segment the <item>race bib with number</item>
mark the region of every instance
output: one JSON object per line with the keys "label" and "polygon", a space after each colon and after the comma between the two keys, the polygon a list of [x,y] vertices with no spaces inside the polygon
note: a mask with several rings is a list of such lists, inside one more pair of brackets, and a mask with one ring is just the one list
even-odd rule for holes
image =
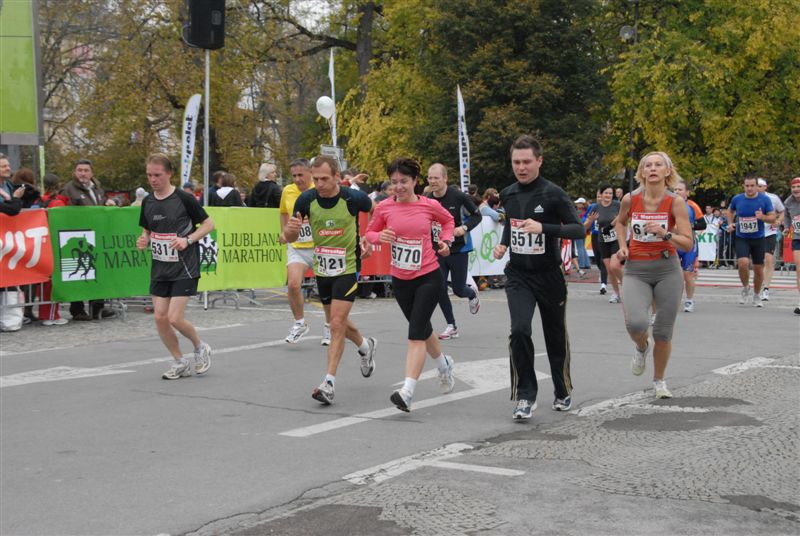
{"label": "race bib with number", "polygon": [[311,224],[307,223],[303,223],[300,227],[298,238],[296,242],[301,243],[308,243],[313,241]]}
{"label": "race bib with number", "polygon": [[647,223],[652,222],[656,223],[665,230],[668,230],[668,225],[669,217],[668,213],[633,213],[631,220],[632,239],[641,242],[657,242],[663,240],[655,233],[646,232],[646,227]]}
{"label": "race bib with number", "polygon": [[392,242],[391,249],[391,264],[397,268],[412,271],[421,269],[422,263],[422,239],[413,239],[398,237]]}
{"label": "race bib with number", "polygon": [[314,252],[316,261],[317,273],[322,276],[331,277],[339,275],[345,271],[346,265],[346,248],[320,246],[315,248]]}
{"label": "race bib with number", "polygon": [[510,243],[512,252],[517,254],[532,255],[540,255],[545,253],[545,247],[544,234],[529,233],[521,229],[525,220],[511,219]]}
{"label": "race bib with number", "polygon": [[793,239],[800,239],[800,215],[795,215],[792,219],[792,225]]}
{"label": "race bib with number", "polygon": [[750,234],[758,232],[758,219],[755,217],[743,217],[739,216],[738,221],[739,231],[744,234]]}
{"label": "race bib with number", "polygon": [[435,220],[432,224],[432,239],[435,247],[438,243],[442,228],[441,223]]}
{"label": "race bib with number", "polygon": [[617,236],[616,232],[614,228],[613,228],[606,234],[605,232],[602,236],[605,243],[614,242],[617,240]]}
{"label": "race bib with number", "polygon": [[163,262],[178,262],[179,259],[177,250],[172,247],[170,243],[177,238],[177,233],[158,233],[152,232],[150,235],[150,245],[153,260],[157,260]]}

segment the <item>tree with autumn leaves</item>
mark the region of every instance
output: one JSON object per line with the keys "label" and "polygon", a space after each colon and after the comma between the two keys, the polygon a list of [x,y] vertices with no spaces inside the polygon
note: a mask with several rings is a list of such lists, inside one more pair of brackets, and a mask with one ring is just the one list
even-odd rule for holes
{"label": "tree with autumn leaves", "polygon": [[[381,180],[385,163],[400,154],[414,156],[426,164],[438,161],[457,167],[455,87],[460,84],[465,99],[471,147],[472,180],[483,186],[503,186],[513,180],[506,151],[510,143],[520,132],[536,133],[546,146],[544,174],[576,195],[588,195],[601,179],[621,182],[620,173],[648,150],[664,150],[671,154],[685,177],[710,196],[731,192],[745,173],[755,172],[779,182],[800,170],[800,34],[800,13],[794,0],[693,0],[653,2],[645,0],[541,0],[484,2],[477,0],[410,0],[333,2],[321,12],[318,3],[245,0],[227,3],[226,48],[212,53],[212,168],[228,168],[248,183],[266,153],[283,168],[292,157],[312,155],[328,138],[327,126],[315,115],[314,100],[327,92],[327,51],[335,49],[340,142],[350,163],[369,172],[374,181]],[[91,154],[100,174],[117,187],[131,188],[142,183],[142,156],[155,149],[176,153],[183,107],[190,94],[203,92],[203,51],[188,48],[179,38],[187,15],[184,0],[126,0],[116,9],[94,9],[106,32],[67,19],[71,11],[63,5],[79,0],[40,0],[43,43],[54,59],[70,46],[85,44],[79,90],[56,88],[46,117],[52,137],[46,149],[64,175],[73,156]],[[618,36],[620,25],[632,22],[634,6],[638,13],[636,42],[623,44]],[[72,30],[58,43],[47,37],[58,28]]]}

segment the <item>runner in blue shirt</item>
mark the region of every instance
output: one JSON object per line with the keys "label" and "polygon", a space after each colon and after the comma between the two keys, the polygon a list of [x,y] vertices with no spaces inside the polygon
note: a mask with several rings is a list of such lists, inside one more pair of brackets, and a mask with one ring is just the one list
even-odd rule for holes
{"label": "runner in blue shirt", "polygon": [[739,304],[746,304],[750,295],[749,278],[749,264],[752,257],[754,276],[753,306],[763,308],[763,304],[760,293],[764,275],[764,261],[766,246],[766,241],[764,231],[764,223],[774,223],[776,214],[771,201],[765,194],[758,191],[757,178],[753,176],[746,176],[743,182],[744,192],[733,197],[728,210],[728,219],[731,224],[728,232],[735,232],[736,239],[735,243],[738,271],[742,286]]}

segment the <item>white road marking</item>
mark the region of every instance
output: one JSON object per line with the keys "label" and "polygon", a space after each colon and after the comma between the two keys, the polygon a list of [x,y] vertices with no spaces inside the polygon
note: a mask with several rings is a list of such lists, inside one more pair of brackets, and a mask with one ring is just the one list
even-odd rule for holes
{"label": "white road marking", "polygon": [[522,471],[470,464],[448,462],[444,461],[462,455],[463,451],[471,450],[473,446],[462,443],[453,443],[441,448],[404,457],[346,475],[342,479],[357,485],[364,485],[374,483],[379,483],[412,470],[427,466],[436,467],[446,469],[465,470],[503,476],[520,476],[526,473]]}
{"label": "white road marking", "polygon": [[776,360],[772,358],[758,357],[754,357],[743,362],[737,363],[712,370],[714,373],[722,375],[731,375],[738,374],[750,369],[763,367],[771,364]]}
{"label": "white road marking", "polygon": [[[169,356],[97,367],[88,368],[63,366],[36,370],[15,374],[0,376],[0,388],[10,387],[37,383],[86,378],[133,372],[130,368],[172,361],[173,357]],[[285,339],[278,340],[233,347],[212,349],[212,356],[276,346],[286,345]],[[322,338],[319,336],[303,337],[309,340]],[[186,358],[193,354],[185,354]]]}
{"label": "white road marking", "polygon": [[[485,360],[455,363],[454,376],[473,388],[463,391],[456,391],[452,393],[418,401],[412,402],[412,411],[485,394],[508,388],[508,357]],[[399,411],[395,406],[374,411],[337,419],[314,425],[292,429],[278,434],[290,437],[307,437],[317,434],[377,419],[398,415]],[[420,379],[434,377],[436,373],[435,369],[422,374]],[[537,370],[537,378],[540,381],[551,377]]]}
{"label": "white road marking", "polygon": [[652,398],[652,395],[646,392],[638,391],[638,392],[626,394],[618,397],[580,408],[575,414],[583,417],[596,416],[613,411],[624,405],[635,404],[643,401]]}
{"label": "white road marking", "polygon": [[230,324],[217,326],[200,327],[198,326],[195,327],[196,331],[206,331],[220,329],[224,329],[243,326],[245,324],[239,323]]}
{"label": "white road marking", "polygon": [[525,474],[524,471],[470,464],[440,461],[427,462],[426,465],[440,468],[471,471],[502,476],[520,476]]}
{"label": "white road marking", "polygon": [[697,413],[706,413],[711,411],[710,409],[698,407],[687,407],[664,405],[640,404],[630,404],[625,407],[645,409],[651,412],[674,412]]}

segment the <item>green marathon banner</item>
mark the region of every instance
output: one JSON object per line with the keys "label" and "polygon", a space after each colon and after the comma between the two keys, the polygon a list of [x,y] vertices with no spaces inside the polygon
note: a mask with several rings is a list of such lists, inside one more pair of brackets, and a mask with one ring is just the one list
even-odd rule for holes
{"label": "green marathon banner", "polygon": [[273,288],[286,286],[286,246],[279,243],[280,227],[279,209],[207,207],[206,211],[215,223],[215,230],[200,242],[201,252],[201,277],[198,290],[217,290],[241,288]]}
{"label": "green marathon banner", "polygon": [[138,224],[139,207],[68,207],[48,210],[48,216],[54,260],[53,285],[52,295],[54,301],[60,302],[149,295],[150,269],[150,252],[137,250],[136,241],[142,231]]}
{"label": "green marathon banner", "polygon": [[[48,215],[54,259],[53,288],[53,300],[61,302],[95,299],[121,298],[149,295],[151,253],[148,247],[141,252],[136,246],[136,241],[143,230],[138,226],[140,207],[65,207],[48,211]],[[215,223],[215,230],[200,242],[201,261],[199,290],[221,290],[239,288],[274,288],[286,285],[286,246],[279,243],[280,225],[278,209],[261,209],[213,207],[206,210]]]}

